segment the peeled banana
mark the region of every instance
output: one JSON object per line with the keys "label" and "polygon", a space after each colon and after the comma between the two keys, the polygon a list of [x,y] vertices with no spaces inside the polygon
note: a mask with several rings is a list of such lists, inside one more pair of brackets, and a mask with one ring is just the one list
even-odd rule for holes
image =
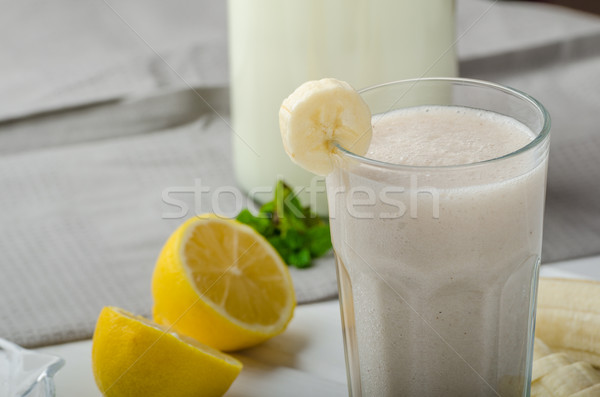
{"label": "peeled banana", "polygon": [[540,340],[536,338],[534,346],[534,357],[531,390],[531,397],[600,397],[600,373],[589,363],[581,361],[575,362],[565,353],[555,353],[545,344]]}
{"label": "peeled banana", "polygon": [[534,382],[548,374],[560,368],[568,365],[572,363],[568,356],[564,353],[554,353],[534,361],[532,376],[532,382]]}
{"label": "peeled banana", "polygon": [[566,353],[574,361],[587,361],[600,369],[600,282],[584,280],[541,278],[539,284],[536,321],[536,337],[544,341],[553,351]]}
{"label": "peeled banana", "polygon": [[371,113],[369,108],[362,98],[348,83],[330,78],[314,81],[309,81],[301,85],[287,98],[282,103],[279,114],[279,123],[284,149],[293,162],[316,174],[327,175],[333,170],[332,154],[336,143],[345,149],[359,155],[364,155],[367,151],[372,137]]}
{"label": "peeled banana", "polygon": [[553,353],[552,351],[544,342],[537,338],[535,338],[534,341],[534,348],[533,357],[534,361],[542,357],[549,355]]}
{"label": "peeled banana", "polygon": [[559,279],[541,279],[539,283],[536,323],[536,336],[535,340],[531,390],[531,397],[600,397],[600,371],[592,365],[600,365],[600,283],[592,281]]}
{"label": "peeled banana", "polygon": [[599,397],[600,395],[600,384],[596,384],[596,385],[576,393],[571,396],[572,397]]}

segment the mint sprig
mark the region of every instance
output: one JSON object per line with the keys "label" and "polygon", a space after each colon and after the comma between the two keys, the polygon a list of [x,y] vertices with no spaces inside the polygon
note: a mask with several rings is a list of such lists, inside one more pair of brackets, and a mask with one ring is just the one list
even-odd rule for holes
{"label": "mint sprig", "polygon": [[273,246],[288,265],[303,268],[309,267],[313,259],[324,255],[332,248],[329,225],[319,216],[312,213],[309,206],[303,206],[291,188],[282,181],[278,181],[275,188],[274,200],[262,205],[256,217],[247,209],[242,210],[237,217],[238,221],[248,225],[264,236]]}

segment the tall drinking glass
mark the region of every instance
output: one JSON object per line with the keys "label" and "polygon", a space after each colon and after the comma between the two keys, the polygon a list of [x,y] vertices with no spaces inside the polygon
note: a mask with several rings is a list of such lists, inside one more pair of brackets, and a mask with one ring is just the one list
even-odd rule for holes
{"label": "tall drinking glass", "polygon": [[[530,96],[510,88],[484,81],[439,78],[400,81],[364,89],[360,94],[370,107],[375,125],[379,117],[394,110],[420,106],[436,106],[470,108],[509,117],[532,131],[531,143],[500,157],[474,163],[442,166],[415,166],[387,163],[360,156],[338,145],[334,151],[335,170],[326,179],[332,239],[336,257],[349,388],[351,396],[528,396],[530,387],[536,296],[541,248],[550,121],[544,107]],[[472,134],[485,132],[475,129]]]}

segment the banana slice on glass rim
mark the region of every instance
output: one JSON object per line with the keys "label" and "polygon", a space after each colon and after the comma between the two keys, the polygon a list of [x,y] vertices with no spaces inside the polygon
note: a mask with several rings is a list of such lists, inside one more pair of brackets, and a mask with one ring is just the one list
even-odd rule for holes
{"label": "banana slice on glass rim", "polygon": [[282,103],[279,114],[279,122],[284,148],[291,160],[307,170],[319,175],[327,175],[333,171],[332,154],[335,148],[335,143],[350,151],[359,155],[366,154],[372,137],[371,114],[370,109],[358,93],[346,82],[330,78],[326,78],[321,80],[309,81],[301,85],[287,98]]}

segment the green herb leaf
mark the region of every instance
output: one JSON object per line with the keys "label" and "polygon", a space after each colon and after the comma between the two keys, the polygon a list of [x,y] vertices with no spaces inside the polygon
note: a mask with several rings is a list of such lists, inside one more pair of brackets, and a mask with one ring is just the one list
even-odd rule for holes
{"label": "green herb leaf", "polygon": [[330,230],[329,225],[325,224],[320,224],[312,227],[308,230],[306,234],[309,241],[309,246],[312,257],[319,257],[323,255],[329,251],[332,247],[330,236]]}
{"label": "green herb leaf", "polygon": [[305,268],[310,266],[311,262],[311,256],[310,251],[306,248],[304,248],[299,251],[294,252],[288,256],[289,264],[295,266],[299,268]]}
{"label": "green herb leaf", "polygon": [[312,259],[325,255],[332,248],[329,225],[317,215],[312,213],[309,206],[303,207],[295,192],[281,180],[276,185],[273,201],[264,204],[260,209],[258,214],[254,215],[247,209],[242,210],[237,217],[238,221],[248,225],[264,236],[278,252],[284,261],[289,265],[301,268],[310,267]]}

